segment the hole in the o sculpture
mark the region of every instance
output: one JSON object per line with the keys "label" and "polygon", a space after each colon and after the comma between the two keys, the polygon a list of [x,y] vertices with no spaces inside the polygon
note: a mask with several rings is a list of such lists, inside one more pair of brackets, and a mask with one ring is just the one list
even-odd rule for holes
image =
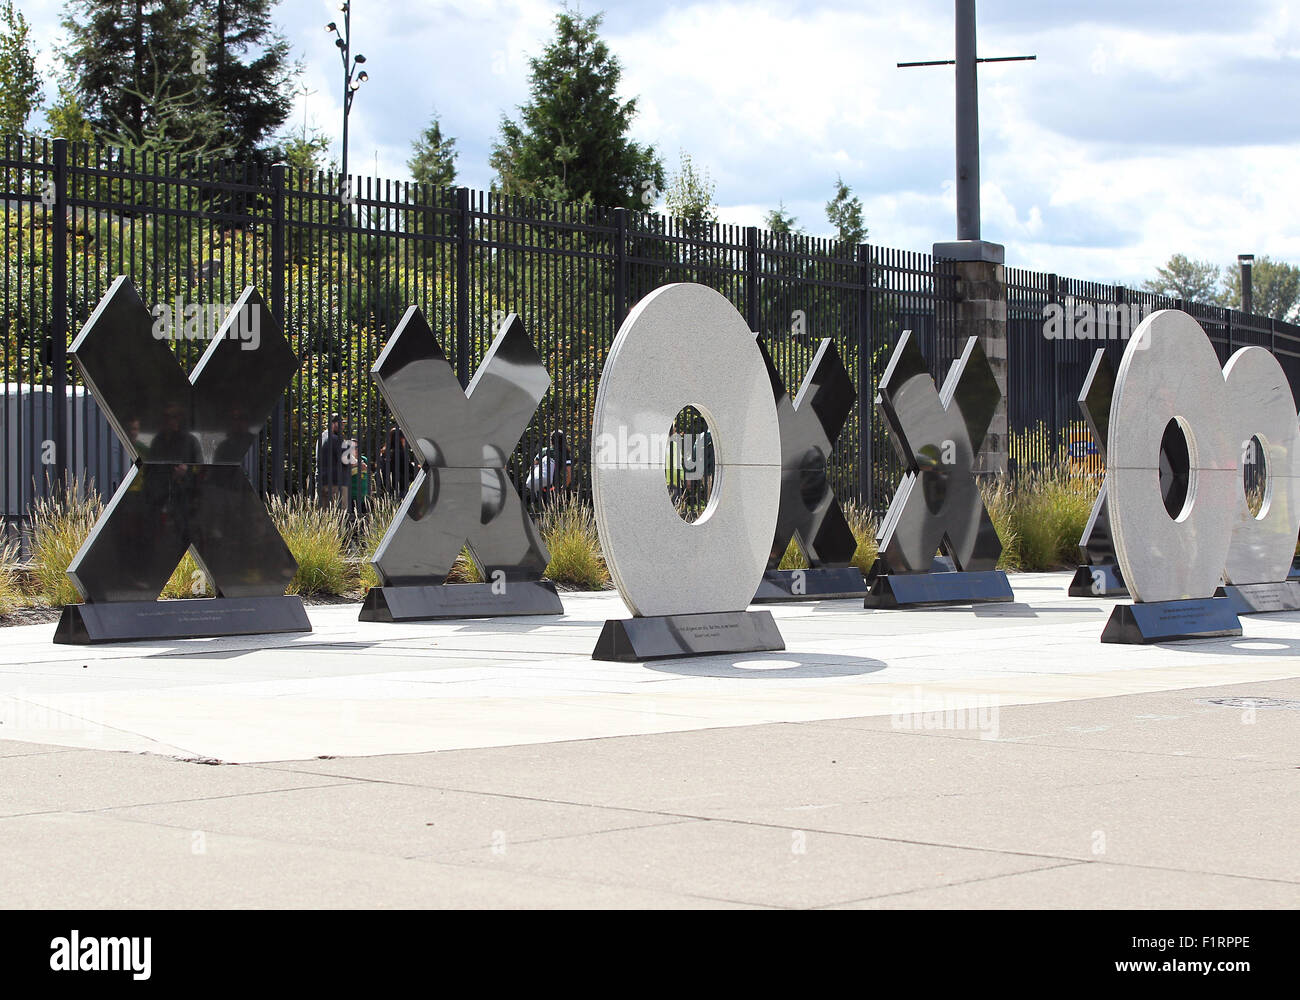
{"label": "hole in the o sculpture", "polygon": [[1267,466],[1263,442],[1257,436],[1253,436],[1243,447],[1242,461],[1243,477],[1243,487],[1248,507],[1253,518],[1261,518],[1265,509],[1268,483]]}
{"label": "hole in the o sculpture", "polygon": [[688,405],[679,412],[668,430],[667,443],[664,452],[666,487],[670,499],[678,513],[687,523],[694,523],[705,513],[713,494],[716,478],[713,433],[702,413],[693,406]]}
{"label": "hole in the o sculpture", "polygon": [[1190,450],[1187,438],[1179,418],[1172,418],[1166,426],[1161,440],[1159,464],[1160,488],[1166,510],[1171,518],[1178,520],[1186,513],[1191,492],[1191,471]]}

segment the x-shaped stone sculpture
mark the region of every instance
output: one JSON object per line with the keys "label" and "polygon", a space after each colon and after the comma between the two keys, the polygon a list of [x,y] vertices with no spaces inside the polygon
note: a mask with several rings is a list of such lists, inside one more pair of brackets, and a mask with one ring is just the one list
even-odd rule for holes
{"label": "x-shaped stone sculpture", "polygon": [[71,353],[84,379],[127,450],[133,465],[66,572],[88,603],[152,601],[159,595],[186,550],[191,548],[219,597],[242,598],[281,595],[296,572],[296,563],[240,465],[299,363],[274,318],[254,288],[246,288],[188,379],[165,340],[156,336],[154,319],[127,276],[118,276],[72,345]]}
{"label": "x-shaped stone sculpture", "polygon": [[776,569],[794,536],[812,568],[849,566],[856,551],[856,539],[832,490],[826,471],[831,452],[856,400],[856,391],[831,338],[822,340],[796,397],[792,400],[764,344],[758,342],[776,400],[782,455],[781,504],[767,569]]}
{"label": "x-shaped stone sculpture", "polygon": [[1003,548],[985,507],[972,469],[1001,395],[992,370],[976,337],[970,337],[960,358],[953,363],[941,390],[937,390],[912,331],[903,331],[880,382],[875,404],[890,429],[890,438],[907,471],[889,507],[878,534],[880,556],[891,574],[930,572],[936,551],[942,548],[959,571],[993,571]]}
{"label": "x-shaped stone sculpture", "polygon": [[[1089,429],[1097,445],[1101,460],[1105,463],[1110,411],[1114,385],[1114,369],[1105,350],[1099,348],[1094,356],[1078,400],[1079,405]],[[1088,565],[1095,566],[1114,564],[1116,559],[1109,523],[1106,485],[1103,481],[1080,542],[1080,549]]]}
{"label": "x-shaped stone sculpture", "polygon": [[463,391],[419,307],[409,308],[372,369],[372,377],[419,458],[422,467],[372,560],[384,586],[417,586],[444,583],[463,545],[467,545],[485,581],[531,581],[540,579],[549,561],[548,550],[507,474],[507,462],[550,385],[550,379],[517,314],[508,316],[467,388]]}

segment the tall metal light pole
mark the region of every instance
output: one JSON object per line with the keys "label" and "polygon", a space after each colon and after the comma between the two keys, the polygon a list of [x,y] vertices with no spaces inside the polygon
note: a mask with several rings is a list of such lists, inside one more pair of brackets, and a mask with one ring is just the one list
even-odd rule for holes
{"label": "tall metal light pole", "polygon": [[955,0],[955,59],[897,63],[898,68],[944,65],[955,65],[956,101],[956,167],[957,237],[959,241],[977,241],[981,239],[980,204],[978,96],[977,64],[993,62],[1034,61],[1036,56],[1021,56],[981,58],[977,57],[975,0]]}
{"label": "tall metal light pole", "polygon": [[350,2],[344,2],[339,6],[344,18],[344,28],[341,35],[335,22],[326,25],[325,30],[335,35],[335,44],[340,52],[343,68],[343,114],[341,168],[342,181],[345,186],[350,184],[348,173],[348,127],[350,111],[355,93],[368,78],[368,74],[363,70],[356,72],[358,66],[366,62],[365,55],[359,54],[351,57],[350,44]]}
{"label": "tall metal light pole", "polygon": [[1252,269],[1254,258],[1254,254],[1238,254],[1241,282],[1241,308],[1243,312],[1249,314],[1253,313],[1253,302]]}

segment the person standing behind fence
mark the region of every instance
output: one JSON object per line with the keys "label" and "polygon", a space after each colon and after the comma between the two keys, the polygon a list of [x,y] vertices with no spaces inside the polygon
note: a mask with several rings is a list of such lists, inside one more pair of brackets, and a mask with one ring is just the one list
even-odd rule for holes
{"label": "person standing behind fence", "polygon": [[556,502],[572,487],[574,476],[572,456],[563,431],[557,430],[551,433],[548,445],[535,456],[525,483],[525,495],[533,503]]}
{"label": "person standing behind fence", "polygon": [[405,494],[414,478],[415,472],[412,451],[398,425],[393,422],[386,441],[381,447],[378,457],[378,467],[383,481],[383,488],[391,492],[401,495]]}
{"label": "person standing behind fence", "polygon": [[317,483],[321,506],[346,507],[346,489],[349,483],[348,471],[343,461],[343,440],[341,434],[341,417],[337,414],[332,414],[327,430],[323,431],[317,444]]}

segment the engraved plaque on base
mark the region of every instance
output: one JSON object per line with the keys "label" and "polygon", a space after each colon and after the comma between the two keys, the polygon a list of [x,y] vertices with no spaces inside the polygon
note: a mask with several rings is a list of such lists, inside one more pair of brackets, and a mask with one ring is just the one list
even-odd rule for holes
{"label": "engraved plaque on base", "polygon": [[1228,598],[1200,598],[1184,600],[1126,603],[1115,606],[1100,639],[1104,643],[1143,644],[1184,639],[1240,636],[1243,630]]}
{"label": "engraved plaque on base", "polygon": [[54,643],[80,645],[139,641],[233,636],[312,631],[311,626],[300,598],[296,596],[194,599],[159,601],[121,601],[102,604],[77,604],[65,606],[55,633]]}
{"label": "engraved plaque on base", "polygon": [[769,610],[657,616],[606,620],[592,659],[623,662],[639,662],[658,659],[785,650],[785,645]]}

